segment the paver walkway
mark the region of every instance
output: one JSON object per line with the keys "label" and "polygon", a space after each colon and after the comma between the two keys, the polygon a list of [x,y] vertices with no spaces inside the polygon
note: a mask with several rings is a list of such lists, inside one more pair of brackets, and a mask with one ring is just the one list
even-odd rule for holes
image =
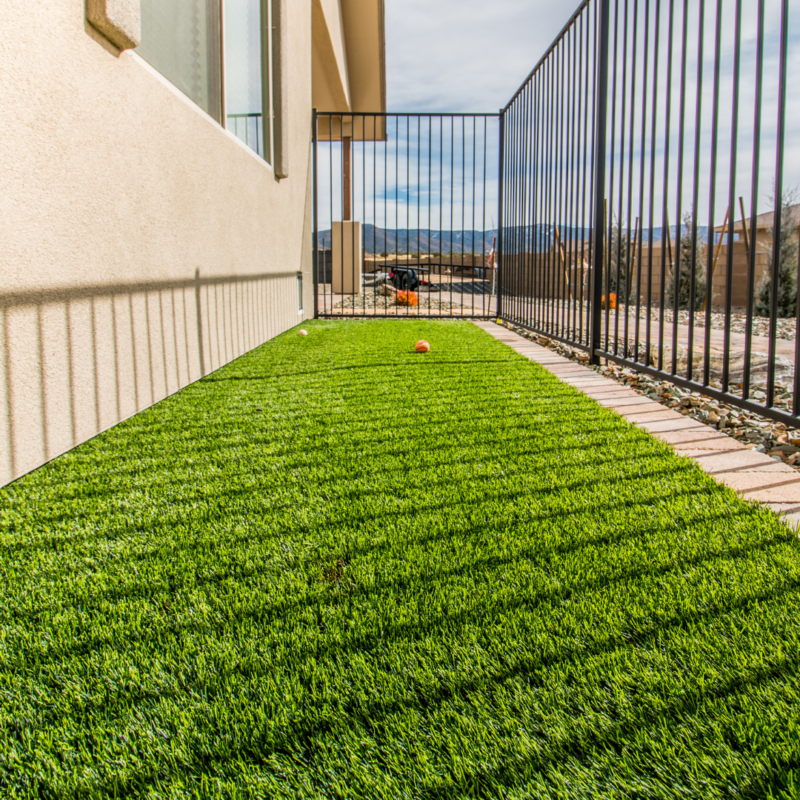
{"label": "paver walkway", "polygon": [[763,503],[794,527],[800,526],[800,474],[789,466],[748,448],[731,437],[645,397],[626,387],[492,322],[474,321],[477,326],[526,357],[542,366],[563,381],[575,387],[605,407],[609,408],[672,446],[677,453],[694,459],[698,465],[718,481],[732,488],[746,499]]}

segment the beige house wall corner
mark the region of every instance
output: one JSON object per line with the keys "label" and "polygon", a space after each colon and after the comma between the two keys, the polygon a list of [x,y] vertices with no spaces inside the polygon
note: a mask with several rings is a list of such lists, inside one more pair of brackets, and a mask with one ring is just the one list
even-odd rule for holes
{"label": "beige house wall corner", "polygon": [[[119,52],[123,43],[111,32],[98,33],[87,20],[84,0],[7,0],[0,8],[0,103],[4,110],[4,135],[0,139],[0,168],[5,176],[0,211],[0,483],[5,484],[164,398],[313,315],[311,149],[313,47],[312,0],[287,0],[282,7],[284,163],[292,166],[286,179],[278,181],[275,170],[215,121],[133,51]],[[348,73],[341,70],[325,79],[334,83]]]}

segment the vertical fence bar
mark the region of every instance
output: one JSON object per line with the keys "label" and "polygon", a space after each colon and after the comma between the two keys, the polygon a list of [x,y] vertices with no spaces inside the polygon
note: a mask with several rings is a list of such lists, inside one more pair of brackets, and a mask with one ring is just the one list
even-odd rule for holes
{"label": "vertical fence bar", "polygon": [[537,72],[531,79],[534,92],[534,109],[532,121],[533,129],[533,141],[532,204],[531,226],[529,247],[530,251],[530,277],[531,295],[529,319],[529,324],[534,327],[539,327],[541,306],[540,299],[540,283],[539,256],[537,248],[539,226],[538,222],[541,216],[542,183],[542,162],[541,147],[542,141],[540,120],[542,116],[542,94],[541,73]]}
{"label": "vertical fence bar", "polygon": [[554,176],[556,167],[554,154],[555,146],[555,110],[554,106],[557,89],[555,82],[555,57],[556,49],[547,61],[548,109],[547,140],[547,208],[545,218],[547,222],[546,232],[548,248],[545,257],[545,293],[546,323],[545,328],[548,334],[553,334],[554,314],[552,296],[554,291],[552,263],[553,239],[553,230],[555,218],[555,201]]}
{"label": "vertical fence bar", "polygon": [[[312,270],[313,268],[312,281],[314,296],[314,318],[319,319],[319,304],[318,300],[319,280],[319,255],[318,232],[318,182],[317,178],[318,160],[318,124],[317,111],[315,107],[312,111],[312,165],[313,233],[312,251],[313,255]],[[323,245],[323,268],[325,260],[325,250]]]}
{"label": "vertical fence bar", "polygon": [[556,316],[554,331],[557,335],[563,335],[564,303],[564,284],[562,272],[561,254],[563,250],[563,235],[565,204],[564,158],[565,148],[565,140],[567,136],[565,114],[565,85],[566,81],[565,73],[568,49],[566,45],[568,38],[563,36],[557,50],[558,58],[557,98],[559,113],[557,124],[558,134],[556,169],[556,198],[554,222],[554,237],[555,251],[553,255],[553,265],[555,276],[554,286],[556,293],[556,302],[555,306]]}
{"label": "vertical fence bar", "polygon": [[786,108],[787,52],[788,46],[788,0],[783,0],[781,7],[781,36],[779,70],[778,109],[775,176],[774,181],[774,211],[771,288],[769,334],[768,374],[766,397],[766,407],[774,407],[774,393],[778,308],[778,304],[782,243],[783,187],[784,147]]}
{"label": "vertical fence bar", "polygon": [[668,253],[671,253],[671,232],[668,213],[669,199],[669,178],[672,93],[673,60],[674,50],[674,8],[675,0],[669,0],[668,19],[668,34],[666,68],[667,73],[666,88],[664,163],[662,183],[662,224],[659,305],[659,334],[657,368],[660,372],[663,368],[663,363],[666,320],[665,315],[667,264]]}
{"label": "vertical fence bar", "polygon": [[[593,24],[587,32],[587,70],[591,62],[591,88],[589,88],[587,75],[587,98],[591,96],[592,112],[591,122],[588,126],[587,133],[587,141],[591,143],[591,157],[589,163],[589,171],[587,175],[589,182],[589,241],[587,257],[586,276],[587,292],[585,317],[586,341],[590,351],[590,362],[594,363],[591,358],[594,348],[592,343],[593,325],[591,316],[593,307],[592,282],[592,270],[596,260],[596,252],[592,225],[597,223],[592,205],[595,201],[596,181],[597,174],[596,170],[597,138],[594,132],[597,128],[598,94],[597,88],[598,66],[598,4],[596,1],[593,5]],[[604,226],[603,220],[600,225]]]}
{"label": "vertical fence bar", "polygon": [[[639,204],[638,212],[639,216],[638,235],[635,245],[636,267],[636,293],[634,334],[635,348],[635,360],[640,362],[641,345],[640,333],[641,303],[643,234],[644,224],[645,156],[647,141],[647,114],[648,80],[650,30],[650,16],[651,0],[646,0],[645,5],[644,44],[643,52],[644,74],[642,82],[642,117],[640,147]],[[655,158],[652,151],[651,158]]]}
{"label": "vertical fence bar", "polygon": [[[736,175],[738,148],[738,109],[740,85],[741,18],[741,10],[742,0],[735,0],[734,41],[733,81],[732,90],[731,147],[729,182],[729,216],[727,236],[726,283],[722,383],[722,391],[727,393],[729,389],[732,299],[734,240],[736,188]],[[744,218],[741,223],[744,227]]]}
{"label": "vertical fence bar", "polygon": [[496,311],[498,319],[503,317],[502,297],[503,293],[503,265],[504,211],[505,145],[505,121],[506,109],[500,109],[499,116],[499,180],[498,203],[498,223],[496,255],[497,288]]}
{"label": "vertical fence bar", "polygon": [[[764,0],[758,0],[757,43],[754,113],[753,156],[751,186],[751,217],[749,239],[748,290],[744,358],[744,368],[742,398],[747,400],[750,396],[752,347],[757,239],[757,215],[761,136],[761,121],[764,53]],[[780,199],[776,197],[776,203],[780,203]],[[747,224],[743,218],[743,225]]]}
{"label": "vertical fence bar", "polygon": [[681,250],[683,174],[685,143],[685,117],[686,93],[688,20],[689,0],[683,0],[680,84],[679,117],[678,129],[679,133],[676,198],[676,223],[675,262],[672,268],[673,292],[672,313],[672,355],[671,370],[672,374],[677,374],[678,343],[678,327],[680,303],[681,263]]}
{"label": "vertical fence bar", "polygon": [[629,137],[630,141],[627,194],[627,210],[625,224],[625,234],[626,254],[624,265],[625,270],[624,285],[625,317],[623,329],[623,354],[628,356],[630,314],[629,309],[631,293],[632,263],[631,219],[633,207],[633,181],[635,152],[634,147],[636,112],[636,86],[638,38],[637,34],[638,16],[638,2],[634,2],[633,9],[631,56],[632,67],[630,103],[630,120]]}
{"label": "vertical fence bar", "polygon": [[605,221],[607,229],[607,244],[603,254],[605,278],[604,350],[611,351],[610,338],[611,300],[611,279],[613,272],[613,210],[615,181],[614,160],[616,153],[616,146],[615,141],[617,108],[616,110],[617,88],[618,52],[619,28],[619,0],[614,1],[614,27],[613,70],[610,87],[611,93],[611,121],[609,147],[611,158],[608,166],[609,178],[608,197],[604,212],[607,217]]}
{"label": "vertical fence bar", "polygon": [[576,211],[577,175],[576,163],[579,129],[577,102],[578,92],[578,65],[579,41],[577,23],[572,32],[572,85],[570,96],[572,100],[571,111],[572,120],[571,125],[570,176],[569,209],[568,218],[569,228],[569,244],[567,250],[565,270],[568,277],[568,327],[566,333],[567,338],[574,339],[576,326],[575,281],[575,271],[572,266],[575,258],[574,247],[576,219]]}
{"label": "vertical fence bar", "polygon": [[703,59],[705,0],[699,0],[698,46],[696,83],[695,138],[693,177],[693,187],[691,216],[692,220],[690,270],[689,307],[689,324],[687,354],[687,376],[688,380],[693,380],[693,357],[695,317],[698,226],[699,180],[700,164],[702,104]]}
{"label": "vertical fence bar", "polygon": [[[329,127],[329,144],[328,149],[329,171],[329,206],[331,221],[335,218],[334,209],[334,189],[333,166],[333,138],[334,116],[328,115]],[[333,268],[334,264],[333,241],[333,229],[331,226],[331,270],[330,295],[330,308],[328,308],[328,302],[326,298],[326,311],[333,311],[334,300],[333,293]],[[326,273],[327,271],[327,262],[326,264]]]}
{"label": "vertical fence bar", "polygon": [[[709,206],[708,245],[706,275],[706,293],[704,302],[705,312],[705,338],[704,343],[705,351],[703,381],[704,385],[709,385],[710,381],[712,307],[715,238],[714,229],[717,169],[717,152],[719,131],[720,60],[723,0],[717,0],[716,9],[714,75],[714,83],[712,103],[712,120]],[[724,236],[724,231],[720,231],[720,237]]]}
{"label": "vertical fence bar", "polygon": [[592,299],[590,307],[591,321],[590,354],[590,363],[598,366],[600,359],[597,353],[600,347],[601,335],[602,257],[604,246],[605,212],[604,192],[605,186],[607,109],[608,91],[608,49],[610,0],[597,0],[599,11],[599,28],[597,32],[596,57],[597,61],[596,120],[594,151],[595,170],[594,185],[594,221],[593,250],[595,263],[590,265],[592,276]]}
{"label": "vertical fence bar", "polygon": [[[524,88],[510,113],[511,127],[515,131],[511,175],[511,189],[513,214],[511,218],[513,226],[513,293],[512,317],[518,323],[525,318],[526,303],[524,290],[525,274],[524,236],[527,196],[525,180],[527,160],[527,151],[526,146],[528,131],[526,120],[530,86]],[[508,252],[508,239],[506,239],[506,249]]]}
{"label": "vertical fence bar", "polygon": [[[619,318],[621,302],[625,297],[621,290],[621,275],[623,256],[622,246],[623,240],[623,214],[625,191],[626,120],[627,108],[627,94],[626,83],[628,60],[628,10],[629,0],[624,0],[623,15],[623,41],[621,71],[621,101],[619,189],[618,217],[616,221],[612,220],[612,228],[616,228],[617,238],[616,280],[615,285],[617,297],[616,307],[614,311],[614,354],[619,354]],[[614,79],[612,92],[617,93],[617,84]],[[611,306],[609,293],[608,309]]]}
{"label": "vertical fence bar", "polygon": [[658,107],[658,82],[659,50],[661,15],[661,0],[655,0],[654,54],[653,63],[653,105],[651,127],[650,164],[648,248],[648,278],[645,347],[647,363],[651,365],[652,359],[651,343],[652,323],[654,235],[656,152],[656,142],[658,121],[657,117]]}
{"label": "vertical fence bar", "polygon": [[577,341],[579,345],[588,347],[590,330],[589,309],[591,300],[589,286],[590,277],[589,268],[592,247],[591,240],[592,199],[594,164],[593,148],[594,144],[594,115],[593,66],[596,61],[592,56],[591,43],[591,36],[594,30],[592,24],[592,7],[588,6],[584,9],[582,26],[583,40],[582,50],[584,63],[582,69],[583,81],[581,90],[582,104],[584,109],[581,134],[583,143],[581,167],[581,222],[580,307],[579,328]]}

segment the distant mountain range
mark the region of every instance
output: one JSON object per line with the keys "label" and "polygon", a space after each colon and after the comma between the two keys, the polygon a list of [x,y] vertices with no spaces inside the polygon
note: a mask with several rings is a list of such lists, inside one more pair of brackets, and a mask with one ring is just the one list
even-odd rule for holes
{"label": "distant mountain range", "polygon": [[[493,236],[497,234],[492,231],[461,230],[445,231],[423,229],[383,229],[370,224],[361,226],[365,252],[370,254],[391,253],[440,253],[444,254],[479,253],[488,253],[492,246]],[[505,228],[503,234],[505,243],[513,244],[514,249],[529,252],[550,251],[557,241],[555,225],[534,225]],[[558,230],[561,242],[588,241],[591,234],[590,228],[564,228]],[[318,248],[331,249],[331,230],[318,231]],[[708,229],[705,225],[698,228],[698,241],[707,242]],[[660,241],[662,237],[661,227],[653,230],[653,241]],[[642,241],[649,241],[649,230],[642,231]],[[673,240],[676,234],[676,226],[671,226],[670,231]],[[628,229],[628,234],[633,237],[634,229]]]}
{"label": "distant mountain range", "polygon": [[[423,229],[382,229],[370,224],[362,225],[363,244],[366,252],[371,254],[390,253],[407,253],[411,252],[430,253],[434,252],[445,253],[488,252],[492,245],[492,231],[443,231]],[[331,230],[318,232],[318,247],[327,249],[331,247]]]}

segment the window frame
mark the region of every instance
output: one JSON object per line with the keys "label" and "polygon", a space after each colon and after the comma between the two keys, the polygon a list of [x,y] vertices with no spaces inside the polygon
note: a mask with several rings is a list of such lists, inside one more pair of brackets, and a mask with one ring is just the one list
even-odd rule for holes
{"label": "window frame", "polygon": [[[260,22],[262,111],[261,116],[261,148],[263,155],[256,150],[253,151],[276,171],[276,154],[280,149],[276,144],[276,97],[281,95],[280,89],[276,87],[282,76],[279,42],[283,9],[281,0],[259,0]],[[223,127],[237,138],[239,138],[228,125],[228,117],[226,85],[225,26],[225,4],[231,0],[219,0],[221,19],[221,54],[220,65],[222,89],[222,113]]]}
{"label": "window frame", "polygon": [[237,135],[237,127],[229,124],[227,80],[226,15],[226,3],[235,0],[207,0],[206,15],[215,9],[218,16],[216,35],[207,34],[208,58],[208,109],[174,79],[181,75],[169,75],[147,57],[142,56],[143,60],[199,108],[271,167],[277,180],[288,177],[286,133],[286,93],[283,85],[287,72],[283,39],[284,23],[289,0],[257,0],[259,12],[260,65],[262,108],[260,119],[260,132],[254,149],[249,138],[244,139]]}

